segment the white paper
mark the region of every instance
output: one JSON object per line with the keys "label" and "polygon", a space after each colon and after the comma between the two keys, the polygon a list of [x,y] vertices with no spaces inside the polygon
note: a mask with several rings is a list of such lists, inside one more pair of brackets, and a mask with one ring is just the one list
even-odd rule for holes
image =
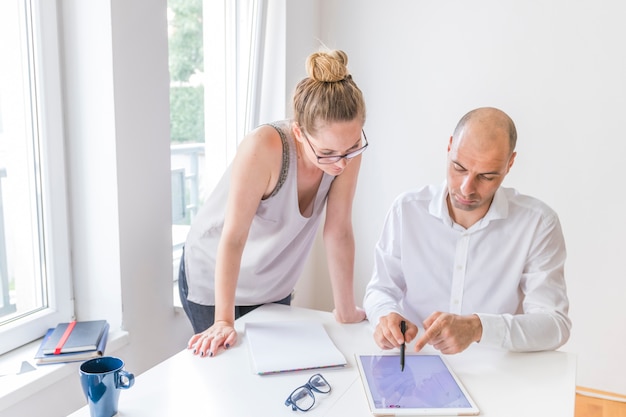
{"label": "white paper", "polygon": [[252,366],[255,373],[262,374],[328,367],[343,366],[347,364],[345,357],[336,347],[321,323],[309,321],[285,321],[283,322],[256,322],[246,323],[245,330],[251,356]]}

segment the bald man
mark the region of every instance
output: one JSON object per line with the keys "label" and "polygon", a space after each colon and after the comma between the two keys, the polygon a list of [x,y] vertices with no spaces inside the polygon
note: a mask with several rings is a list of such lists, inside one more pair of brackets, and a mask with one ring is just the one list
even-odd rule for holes
{"label": "bald man", "polygon": [[[447,180],[439,186],[433,185],[403,193],[394,202],[388,213],[380,238],[376,246],[374,272],[363,299],[369,322],[374,326],[374,339],[382,349],[393,349],[416,338],[415,350],[419,352],[427,343],[446,355],[461,352],[474,343],[515,351],[536,351],[557,349],[569,339],[571,325],[568,312],[569,305],[564,277],[565,243],[557,214],[543,202],[500,185],[515,162],[517,134],[514,123],[508,115],[499,109],[486,107],[473,110],[462,117],[449,140],[447,158]],[[407,322],[405,337],[400,330],[402,320]]]}

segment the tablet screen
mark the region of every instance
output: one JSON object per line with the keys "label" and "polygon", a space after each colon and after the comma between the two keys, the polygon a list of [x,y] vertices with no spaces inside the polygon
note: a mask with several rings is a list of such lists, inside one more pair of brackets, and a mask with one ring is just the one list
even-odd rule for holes
{"label": "tablet screen", "polygon": [[442,415],[476,415],[480,412],[459,380],[440,355],[406,355],[405,360],[405,369],[401,371],[399,355],[357,355],[357,361],[372,414],[394,414],[398,415],[419,414]]}

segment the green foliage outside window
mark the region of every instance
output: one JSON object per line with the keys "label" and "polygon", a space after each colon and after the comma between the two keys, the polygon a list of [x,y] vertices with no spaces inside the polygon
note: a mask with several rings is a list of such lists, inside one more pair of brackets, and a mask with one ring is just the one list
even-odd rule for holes
{"label": "green foliage outside window", "polygon": [[193,143],[204,142],[204,86],[198,86],[194,87],[188,86],[170,87],[170,120],[171,138],[172,142],[181,143]]}
{"label": "green foliage outside window", "polygon": [[171,141],[177,143],[204,142],[204,86],[196,80],[204,73],[202,0],[169,0],[169,65],[171,86],[170,91],[170,119]]}

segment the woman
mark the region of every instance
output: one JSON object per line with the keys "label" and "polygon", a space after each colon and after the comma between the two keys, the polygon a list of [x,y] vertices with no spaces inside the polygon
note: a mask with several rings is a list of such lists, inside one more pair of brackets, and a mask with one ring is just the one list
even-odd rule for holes
{"label": "woman", "polygon": [[274,302],[289,304],[294,286],[304,267],[325,207],[326,213],[323,233],[333,293],[336,319],[340,322],[360,322],[366,317],[364,311],[356,306],[353,293],[354,241],[351,218],[352,205],[362,153],[367,148],[367,140],[362,129],[365,119],[365,103],[361,92],[347,70],[347,56],[342,50],[310,54],[307,60],[308,76],[297,85],[293,99],[293,120],[285,120],[258,127],[244,138],[231,165],[199,212],[188,235],[180,268],[179,287],[182,303],[196,334],[189,340],[188,347],[201,356],[212,356],[236,343],[235,319],[261,305]]}

